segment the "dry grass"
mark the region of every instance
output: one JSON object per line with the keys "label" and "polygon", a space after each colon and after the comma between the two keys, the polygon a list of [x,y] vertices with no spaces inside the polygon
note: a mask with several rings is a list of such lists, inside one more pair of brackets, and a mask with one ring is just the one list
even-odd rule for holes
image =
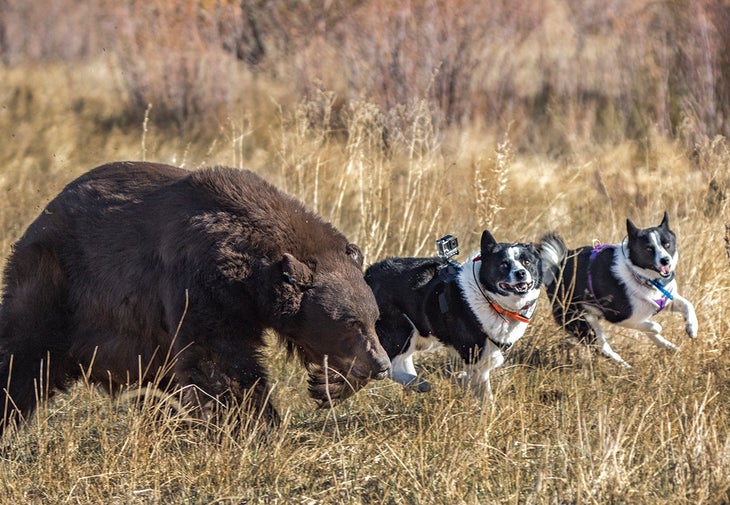
{"label": "dry grass", "polygon": [[420,369],[435,386],[431,394],[408,394],[391,381],[376,382],[336,409],[315,411],[306,396],[306,374],[274,347],[269,351],[275,401],[284,415],[282,426],[267,434],[255,425],[241,432],[192,422],[166,398],[139,402],[127,394],[113,399],[82,383],[43,407],[23,430],[3,437],[0,464],[0,496],[11,503],[231,503],[468,503],[727,503],[730,499],[730,310],[727,306],[730,274],[724,239],[729,213],[727,195],[730,148],[723,138],[704,140],[692,154],[679,143],[649,129],[641,143],[624,140],[570,152],[558,158],[516,152],[518,130],[486,131],[476,127],[440,130],[427,103],[415,100],[387,109],[362,99],[341,103],[323,91],[293,106],[277,105],[265,84],[229,112],[228,120],[174,135],[153,123],[125,124],[115,68],[97,63],[70,67],[53,65],[0,68],[0,130],[3,134],[0,219],[2,257],[47,201],[76,175],[104,161],[144,158],[193,166],[215,163],[252,167],[307,202],[363,246],[369,263],[389,254],[430,254],[439,234],[457,233],[466,252],[476,247],[481,230],[488,226],[499,240],[536,240],[545,230],[556,229],[573,245],[622,239],[626,216],[643,226],[656,223],[667,208],[680,243],[679,287],[697,308],[701,328],[696,342],[686,338],[679,315],[659,314],[667,337],[682,347],[676,355],[662,352],[634,332],[611,328],[612,344],[634,367],[628,371],[567,342],[550,317],[545,296],[525,338],[515,346],[509,364],[494,376],[495,404],[481,405],[449,378],[454,365],[440,353],[422,361]]}

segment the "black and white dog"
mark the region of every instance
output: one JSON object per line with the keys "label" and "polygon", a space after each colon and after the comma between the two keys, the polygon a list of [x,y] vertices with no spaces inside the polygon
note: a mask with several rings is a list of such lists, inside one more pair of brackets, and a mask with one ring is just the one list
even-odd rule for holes
{"label": "black and white dog", "polygon": [[493,399],[488,374],[504,362],[503,354],[524,334],[540,293],[542,274],[540,254],[532,244],[512,243],[498,243],[486,229],[481,236],[481,250],[472,254],[462,265],[443,257],[415,258],[388,258],[369,267],[364,277],[374,292],[380,311],[380,317],[375,326],[381,343],[391,359],[391,377],[398,382],[421,391],[429,391],[430,383],[418,379],[413,362],[414,353],[445,346],[458,354],[468,365],[467,380],[474,391]]}
{"label": "black and white dog", "polygon": [[543,265],[544,281],[548,294],[553,302],[553,314],[556,321],[575,337],[599,345],[602,353],[625,366],[629,366],[609,345],[599,321],[603,319],[622,326],[643,331],[657,346],[667,349],[676,349],[675,345],[661,336],[662,327],[650,318],[665,308],[682,313],[686,322],[686,333],[694,339],[699,325],[693,305],[678,293],[675,278],[675,269],[678,259],[675,234],[670,230],[666,211],[661,225],[640,230],[627,218],[627,236],[621,243],[613,245],[603,244],[568,250],[559,235],[547,234],[541,240],[540,249]]}

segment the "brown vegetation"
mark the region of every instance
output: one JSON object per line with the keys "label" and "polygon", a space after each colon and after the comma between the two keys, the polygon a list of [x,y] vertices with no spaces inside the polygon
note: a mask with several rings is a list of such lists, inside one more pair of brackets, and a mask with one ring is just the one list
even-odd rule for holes
{"label": "brown vegetation", "polygon": [[730,7],[720,0],[673,0],[666,2],[622,0],[615,2],[564,0],[471,2],[444,0],[393,3],[385,0],[318,2],[208,0],[101,2],[42,0],[31,3],[9,0],[0,5],[0,55],[11,64],[31,58],[37,61],[110,60],[118,71],[120,99],[124,100],[126,113],[139,119],[151,103],[155,120],[184,126],[201,121],[225,120],[231,107],[250,92],[251,83],[240,80],[242,71],[259,83],[273,78],[299,97],[310,97],[320,88],[336,91],[339,99],[347,102],[366,97],[385,110],[423,98],[439,126],[475,123],[504,130],[511,123],[521,149],[549,150],[560,155],[595,141],[612,141],[625,136],[643,141],[647,127],[656,126],[663,133],[686,136],[692,142],[730,132]]}
{"label": "brown vegetation", "polygon": [[267,436],[255,425],[242,432],[191,422],[171,399],[130,393],[112,400],[84,384],[44,405],[27,430],[2,438],[0,496],[18,503],[718,503],[730,501],[730,311],[727,306],[730,278],[725,242],[730,178],[728,55],[728,8],[720,1],[620,2],[387,2],[383,1],[301,2],[65,2],[0,0],[0,164],[0,220],[2,257],[51,197],[78,174],[105,161],[142,158],[193,167],[217,163],[254,169],[309,204],[363,247],[368,264],[388,254],[430,254],[439,235],[457,233],[465,251],[475,248],[483,227],[506,239],[529,241],[554,228],[572,245],[621,239],[626,216],[642,227],[655,222],[666,208],[680,243],[679,287],[697,308],[701,328],[696,342],[684,337],[682,319],[666,313],[657,317],[681,352],[665,354],[633,332],[612,329],[612,346],[635,366],[628,371],[567,342],[550,317],[545,297],[525,338],[512,350],[511,363],[493,378],[496,404],[484,407],[450,379],[451,363],[440,353],[420,364],[435,389],[427,395],[408,394],[391,381],[374,384],[337,409],[311,412],[304,371],[287,366],[276,345],[268,354],[276,404],[282,406],[283,425]]}

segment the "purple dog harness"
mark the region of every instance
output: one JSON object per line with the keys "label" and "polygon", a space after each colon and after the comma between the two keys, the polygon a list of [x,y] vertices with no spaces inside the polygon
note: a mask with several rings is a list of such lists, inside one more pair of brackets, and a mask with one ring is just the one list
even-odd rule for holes
{"label": "purple dog harness", "polygon": [[[648,287],[651,286],[661,292],[663,296],[652,301],[657,305],[657,313],[664,309],[670,301],[674,299],[673,294],[657,279],[647,279],[640,276],[630,268],[634,277],[639,283]],[[589,259],[589,263],[587,271],[587,284],[590,295],[599,306],[601,305],[600,301],[594,291],[591,270],[592,264],[598,253],[606,249],[615,249],[615,246],[610,244],[597,244],[592,250]],[[670,282],[675,277],[673,273],[666,282]]]}

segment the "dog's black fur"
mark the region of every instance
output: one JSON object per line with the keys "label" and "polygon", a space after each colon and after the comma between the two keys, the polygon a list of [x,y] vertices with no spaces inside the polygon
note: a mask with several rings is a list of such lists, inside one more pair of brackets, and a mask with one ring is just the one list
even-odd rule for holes
{"label": "dog's black fur", "polygon": [[[420,336],[436,335],[440,342],[451,347],[466,361],[470,361],[483,347],[487,336],[482,330],[480,323],[465,301],[463,292],[455,280],[456,272],[451,273],[449,260],[437,257],[429,258],[388,258],[366,270],[366,280],[373,290],[380,309],[380,318],[375,326],[383,347],[390,356],[396,356],[407,348],[414,326]],[[447,309],[444,313],[442,307]]]}

